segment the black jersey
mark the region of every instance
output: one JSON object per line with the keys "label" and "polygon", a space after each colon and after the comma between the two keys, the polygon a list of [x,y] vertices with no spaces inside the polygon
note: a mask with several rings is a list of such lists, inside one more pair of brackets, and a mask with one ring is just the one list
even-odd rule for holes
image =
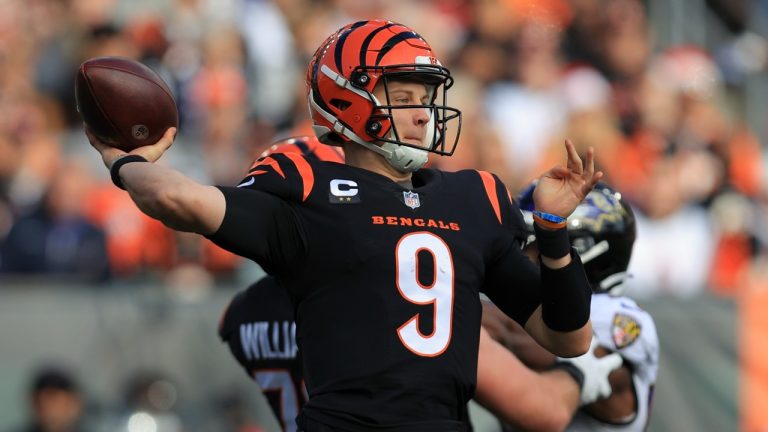
{"label": "black jersey", "polygon": [[277,418],[286,432],[296,431],[296,417],[307,398],[302,379],[301,364],[295,339],[295,325],[293,308],[286,290],[280,286],[274,277],[266,276],[235,296],[223,315],[219,327],[219,334],[222,340],[227,343],[233,355],[249,376],[257,381]]}
{"label": "black jersey", "polygon": [[453,173],[424,169],[413,173],[413,189],[407,189],[382,175],[342,164],[309,160],[295,154],[274,154],[260,161],[238,188],[221,188],[228,203],[224,221],[211,239],[227,249],[255,260],[286,287],[295,303],[298,345],[302,353],[305,379],[310,398],[302,415],[329,425],[348,430],[462,430],[466,403],[474,394],[481,313],[478,291],[484,291],[508,315],[523,325],[540,303],[540,271],[521,252],[521,240],[526,234],[521,214],[499,179],[488,173],[470,170]]}

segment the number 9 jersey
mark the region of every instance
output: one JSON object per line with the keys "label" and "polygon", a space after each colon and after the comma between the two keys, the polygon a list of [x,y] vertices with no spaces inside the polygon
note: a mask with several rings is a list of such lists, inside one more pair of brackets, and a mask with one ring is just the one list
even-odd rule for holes
{"label": "number 9 jersey", "polygon": [[374,172],[338,163],[318,161],[296,153],[271,154],[257,161],[238,188],[220,187],[228,204],[225,217],[220,229],[209,238],[221,246],[257,262],[289,292],[296,314],[296,340],[303,360],[304,376],[309,398],[302,415],[337,428],[362,431],[381,425],[401,425],[381,430],[453,431],[463,429],[465,406],[475,389],[481,308],[478,291],[482,291],[522,326],[540,303],[540,271],[520,251],[526,233],[521,214],[499,179],[488,173],[471,170],[451,173],[426,168],[413,173],[413,188],[406,188]]}

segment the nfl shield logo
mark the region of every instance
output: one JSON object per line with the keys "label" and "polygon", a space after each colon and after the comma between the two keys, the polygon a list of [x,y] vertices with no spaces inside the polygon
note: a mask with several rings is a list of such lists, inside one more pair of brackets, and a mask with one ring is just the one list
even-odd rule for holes
{"label": "nfl shield logo", "polygon": [[403,193],[405,205],[413,209],[419,208],[420,204],[419,196],[417,193],[409,191],[404,191]]}

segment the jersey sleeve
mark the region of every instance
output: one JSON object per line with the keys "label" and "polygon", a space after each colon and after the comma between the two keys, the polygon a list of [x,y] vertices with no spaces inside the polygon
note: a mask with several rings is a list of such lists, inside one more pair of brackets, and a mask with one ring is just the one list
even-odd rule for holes
{"label": "jersey sleeve", "polygon": [[226,209],[224,219],[218,230],[207,238],[219,246],[233,253],[251,259],[259,264],[268,274],[285,274],[300,260],[304,257],[307,249],[307,241],[299,218],[295,211],[287,201],[277,196],[257,190],[235,187],[220,187],[226,201]]}
{"label": "jersey sleeve", "polygon": [[503,312],[523,326],[532,313],[541,303],[539,288],[541,279],[538,267],[522,253],[522,248],[527,237],[527,230],[519,207],[512,199],[506,188],[497,176],[480,171],[480,174],[492,209],[499,223],[498,232],[494,247],[494,255],[487,264],[485,283],[482,290]]}

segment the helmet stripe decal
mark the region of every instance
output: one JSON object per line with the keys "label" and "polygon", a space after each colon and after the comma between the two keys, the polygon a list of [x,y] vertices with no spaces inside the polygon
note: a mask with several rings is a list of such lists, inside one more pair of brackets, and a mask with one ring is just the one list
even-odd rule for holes
{"label": "helmet stripe decal", "polygon": [[342,66],[342,50],[345,43],[347,37],[356,29],[368,23],[370,21],[359,21],[355,23],[346,31],[340,36],[336,45],[334,54],[336,67],[339,73],[343,73]]}
{"label": "helmet stripe decal", "polygon": [[382,48],[379,52],[374,65],[378,66],[381,61],[386,54],[399,43],[409,39],[422,39],[419,35],[413,32],[403,32],[405,33],[400,33],[392,37],[384,44]]}
{"label": "helmet stripe decal", "polygon": [[381,31],[389,28],[396,25],[395,23],[389,23],[386,25],[378,28],[372,31],[366,38],[363,43],[361,47],[360,54],[360,66],[363,67],[367,66],[366,63],[366,57],[368,50],[369,45],[375,36]]}
{"label": "helmet stripe decal", "polygon": [[[312,98],[313,102],[319,106],[324,110],[330,112],[330,109],[320,96],[314,96],[317,95],[321,95],[318,86],[318,80],[317,76],[320,63],[320,58],[318,58],[312,65],[311,79],[310,84],[312,91],[309,96]],[[321,47],[318,51],[323,48]]]}

